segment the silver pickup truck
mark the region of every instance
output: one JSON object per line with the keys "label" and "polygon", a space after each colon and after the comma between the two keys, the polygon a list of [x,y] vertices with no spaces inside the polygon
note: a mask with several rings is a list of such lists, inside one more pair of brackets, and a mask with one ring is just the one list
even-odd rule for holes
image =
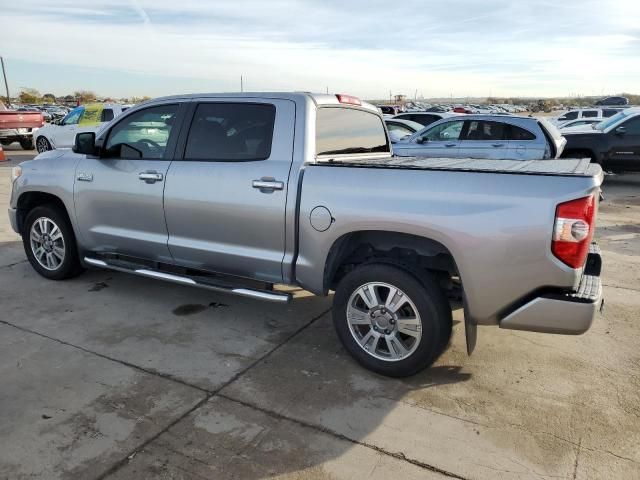
{"label": "silver pickup truck", "polygon": [[183,95],[158,99],[136,106],[98,131],[78,134],[72,151],[49,151],[14,168],[9,214],[12,226],[23,238],[26,255],[35,270],[48,279],[61,280],[76,276],[86,267],[98,267],[275,302],[287,302],[291,297],[273,284],[296,284],[320,296],[335,290],[333,316],[336,332],[347,350],[365,367],[388,376],[410,376],[434,362],[448,345],[452,327],[451,301],[463,303],[468,353],[474,349],[477,325],[576,335],[589,329],[601,297],[600,253],[593,240],[602,173],[600,167],[581,160],[517,161],[393,157],[387,132],[376,108],[352,96],[297,93]]}

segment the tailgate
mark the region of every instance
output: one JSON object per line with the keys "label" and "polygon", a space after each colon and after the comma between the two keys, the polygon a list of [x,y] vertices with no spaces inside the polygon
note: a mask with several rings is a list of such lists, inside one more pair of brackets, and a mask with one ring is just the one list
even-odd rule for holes
{"label": "tailgate", "polygon": [[38,112],[26,112],[4,111],[0,111],[0,129],[31,128],[41,128],[44,124],[44,118],[42,113]]}

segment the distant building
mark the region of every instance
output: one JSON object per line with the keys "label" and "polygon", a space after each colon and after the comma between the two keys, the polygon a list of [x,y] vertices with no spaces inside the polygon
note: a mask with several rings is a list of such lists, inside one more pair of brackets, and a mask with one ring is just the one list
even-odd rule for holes
{"label": "distant building", "polygon": [[404,104],[406,101],[406,95],[400,94],[398,94],[394,96],[394,102],[397,104]]}

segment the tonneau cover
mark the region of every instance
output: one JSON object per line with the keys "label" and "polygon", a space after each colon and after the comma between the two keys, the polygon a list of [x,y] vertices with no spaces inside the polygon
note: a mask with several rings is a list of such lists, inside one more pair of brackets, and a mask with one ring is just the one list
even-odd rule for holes
{"label": "tonneau cover", "polygon": [[469,158],[463,159],[411,157],[354,157],[345,157],[333,159],[316,159],[317,164],[341,166],[353,166],[414,169],[459,171],[471,171],[501,173],[570,176],[594,176],[601,174],[601,167],[596,164],[591,164],[588,158],[580,159],[528,160],[529,161],[513,160],[474,159]]}

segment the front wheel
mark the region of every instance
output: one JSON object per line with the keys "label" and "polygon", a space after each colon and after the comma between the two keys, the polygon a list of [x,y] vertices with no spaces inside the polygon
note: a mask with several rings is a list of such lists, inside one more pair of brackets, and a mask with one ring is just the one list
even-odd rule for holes
{"label": "front wheel", "polygon": [[50,143],[47,138],[43,136],[39,136],[36,141],[36,148],[39,154],[53,149]]}
{"label": "front wheel", "polygon": [[32,267],[43,277],[54,280],[61,280],[71,278],[83,271],[78,256],[76,242],[72,228],[67,217],[59,208],[52,205],[44,205],[35,208],[29,212],[25,220],[22,235],[25,252]]}
{"label": "front wheel", "polygon": [[400,266],[380,263],[363,265],[353,270],[342,279],[336,290],[333,309],[333,321],[338,335],[344,346],[355,359],[366,368],[381,374],[394,377],[403,377],[412,375],[432,364],[440,354],[450,335],[451,329],[451,310],[445,295],[429,274],[416,275]]}

